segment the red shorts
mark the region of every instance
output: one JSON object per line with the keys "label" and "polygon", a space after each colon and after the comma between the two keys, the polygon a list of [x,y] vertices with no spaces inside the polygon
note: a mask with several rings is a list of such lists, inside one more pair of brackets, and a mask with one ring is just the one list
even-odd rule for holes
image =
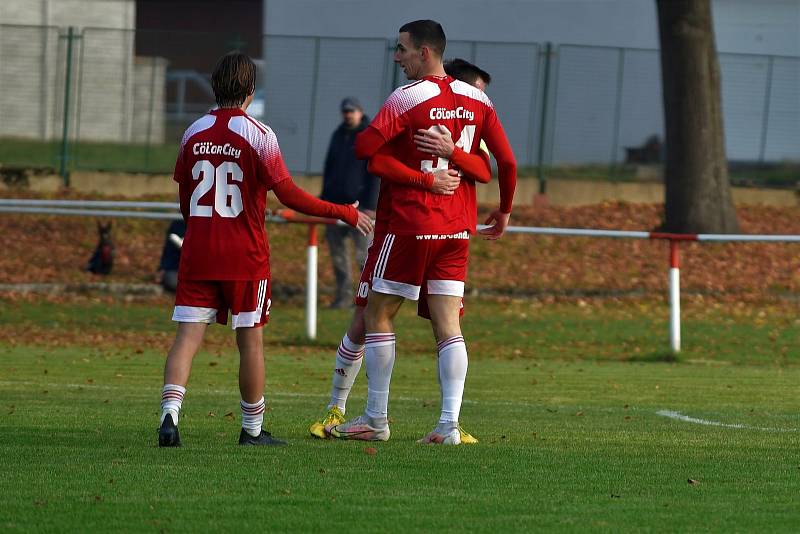
{"label": "red shorts", "polygon": [[[467,268],[469,235],[467,231],[452,235],[403,235],[387,234],[384,238],[378,253],[372,277],[372,290],[382,293],[396,295],[412,300],[418,300],[423,283],[429,295],[443,295],[463,297]],[[376,241],[373,247],[378,246]]]}
{"label": "red shorts", "polygon": [[271,286],[267,280],[237,281],[215,281],[179,280],[177,286],[173,321],[195,323],[211,323],[215,320],[220,324],[227,324],[228,311],[230,310],[232,318],[231,324],[232,328],[253,327],[262,326],[268,322],[271,303]]}
{"label": "red shorts", "polygon": [[[376,234],[369,248],[366,262],[362,271],[354,301],[355,305],[363,308],[367,306],[369,292],[372,286],[372,281],[375,265],[382,246],[385,235]],[[418,316],[427,319],[431,319],[430,313],[427,301],[427,281],[422,285],[418,302],[417,312]],[[464,304],[462,299],[460,310],[460,316],[464,315]]]}

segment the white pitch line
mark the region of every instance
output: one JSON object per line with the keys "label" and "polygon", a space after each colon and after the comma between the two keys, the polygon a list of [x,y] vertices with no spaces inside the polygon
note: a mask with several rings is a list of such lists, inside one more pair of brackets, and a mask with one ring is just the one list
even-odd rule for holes
{"label": "white pitch line", "polygon": [[752,426],[740,423],[725,423],[717,421],[706,420],[685,415],[679,412],[670,410],[661,410],[656,412],[657,415],[680,421],[709,426],[714,426],[727,428],[742,429],[776,432],[796,432],[797,428],[778,428],[760,427]]}

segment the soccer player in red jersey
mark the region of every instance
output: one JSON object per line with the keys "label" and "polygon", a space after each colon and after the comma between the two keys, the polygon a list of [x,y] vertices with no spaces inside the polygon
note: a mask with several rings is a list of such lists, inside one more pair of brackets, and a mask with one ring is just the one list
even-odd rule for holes
{"label": "soccer player in red jersey", "polygon": [[159,446],[177,446],[181,444],[177,424],[193,358],[199,348],[208,324],[215,321],[226,325],[229,311],[240,354],[239,384],[241,396],[242,424],[239,443],[243,445],[284,445],[261,428],[265,409],[262,328],[269,318],[271,288],[268,241],[264,227],[267,191],[271,189],[283,204],[302,213],[343,220],[366,234],[372,230],[371,219],[351,205],[336,205],[316,199],[295,186],[284,164],[276,138],[271,129],[246,114],[255,89],[256,69],[252,61],[241,53],[231,53],[220,59],[211,78],[218,107],[194,122],[184,133],[173,177],[179,185],[180,208],[187,227],[181,254],[173,320],[178,322],[177,334],[165,364]]}
{"label": "soccer player in red jersey", "polygon": [[[429,189],[438,194],[453,194],[461,179],[453,169],[439,170],[434,174],[412,169],[392,157],[385,147],[369,161],[371,171],[382,178],[382,188],[376,220],[375,236],[362,272],[355,300],[356,307],[350,325],[337,350],[332,381],[331,397],[323,416],[310,425],[309,431],[312,436],[325,439],[328,435],[324,429],[344,422],[347,400],[363,361],[365,329],[363,316],[378,252],[388,226],[390,189],[391,183],[410,184]],[[422,149],[450,159],[465,178],[487,184],[492,179],[488,151],[480,150],[478,154],[469,154],[456,147],[450,135],[437,131],[426,131],[424,135],[415,136],[415,141]],[[460,58],[445,62],[445,69],[448,74],[483,90],[491,80],[491,76],[485,71]],[[423,285],[418,305],[418,313],[422,318],[431,319],[425,294],[427,288]],[[477,443],[477,439],[459,427],[462,443]]]}
{"label": "soccer player in red jersey", "polygon": [[[442,390],[442,410],[438,426],[420,441],[428,443],[460,444],[458,420],[467,368],[467,351],[460,329],[459,312],[466,273],[469,234],[475,232],[474,197],[463,180],[452,196],[433,195],[421,189],[393,184],[388,232],[384,238],[375,268],[365,316],[365,361],[369,383],[367,409],[363,416],[330,428],[330,434],[343,439],[388,440],[390,433],[388,423],[388,394],[395,354],[394,317],[405,299],[418,300],[423,282],[427,288],[429,306],[434,334],[438,342],[439,378]],[[393,156],[410,167],[424,170],[447,168],[451,162],[423,151],[414,143],[414,135],[435,128],[453,133],[458,147],[471,154],[478,151],[476,140],[483,138],[498,162],[501,204],[486,220],[491,226],[482,232],[489,239],[499,239],[508,224],[516,181],[516,164],[508,141],[490,100],[482,91],[446,75],[441,59],[446,41],[441,25],[433,21],[415,21],[400,28],[395,60],[414,83],[397,89],[388,99],[369,127],[357,137],[356,152],[359,157],[371,158],[388,144]]]}

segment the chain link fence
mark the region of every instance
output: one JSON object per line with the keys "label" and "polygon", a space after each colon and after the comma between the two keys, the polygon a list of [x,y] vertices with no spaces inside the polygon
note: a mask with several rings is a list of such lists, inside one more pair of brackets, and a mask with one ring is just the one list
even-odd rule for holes
{"label": "chain link fence", "polygon": [[[257,43],[223,41],[216,33],[158,32],[0,25],[0,140],[0,163],[5,167],[49,167],[67,173],[76,169],[157,173],[170,173],[182,130],[214,104],[209,73],[220,56],[235,47],[254,57],[259,67],[258,87],[250,113],[269,124],[278,136],[289,169],[299,174],[319,174],[331,134],[340,121],[339,103],[344,96],[356,96],[372,116],[392,89],[407,82],[393,62],[394,41],[385,39],[309,37],[269,35]],[[493,74],[488,92],[503,122],[522,171],[552,177],[637,178],[641,168],[658,165],[662,154],[663,122],[658,50],[522,43],[450,41],[445,56],[466,58]],[[743,167],[756,177],[763,168],[763,181],[793,186],[796,180],[800,156],[800,57],[720,54],[723,105],[727,153],[733,169]]]}

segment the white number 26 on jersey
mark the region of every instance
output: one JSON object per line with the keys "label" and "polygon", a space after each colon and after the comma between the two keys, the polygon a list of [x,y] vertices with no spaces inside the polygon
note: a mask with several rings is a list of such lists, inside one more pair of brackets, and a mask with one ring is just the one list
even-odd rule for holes
{"label": "white number 26 on jersey", "polygon": [[228,176],[234,182],[243,182],[243,172],[236,162],[224,162],[216,168],[209,160],[201,160],[196,162],[192,169],[192,180],[201,180],[191,195],[190,204],[190,216],[205,217],[212,217],[212,207],[208,205],[203,205],[198,202],[213,186],[215,189],[213,210],[222,217],[231,218],[237,217],[243,210],[241,191],[235,183],[229,183]]}

